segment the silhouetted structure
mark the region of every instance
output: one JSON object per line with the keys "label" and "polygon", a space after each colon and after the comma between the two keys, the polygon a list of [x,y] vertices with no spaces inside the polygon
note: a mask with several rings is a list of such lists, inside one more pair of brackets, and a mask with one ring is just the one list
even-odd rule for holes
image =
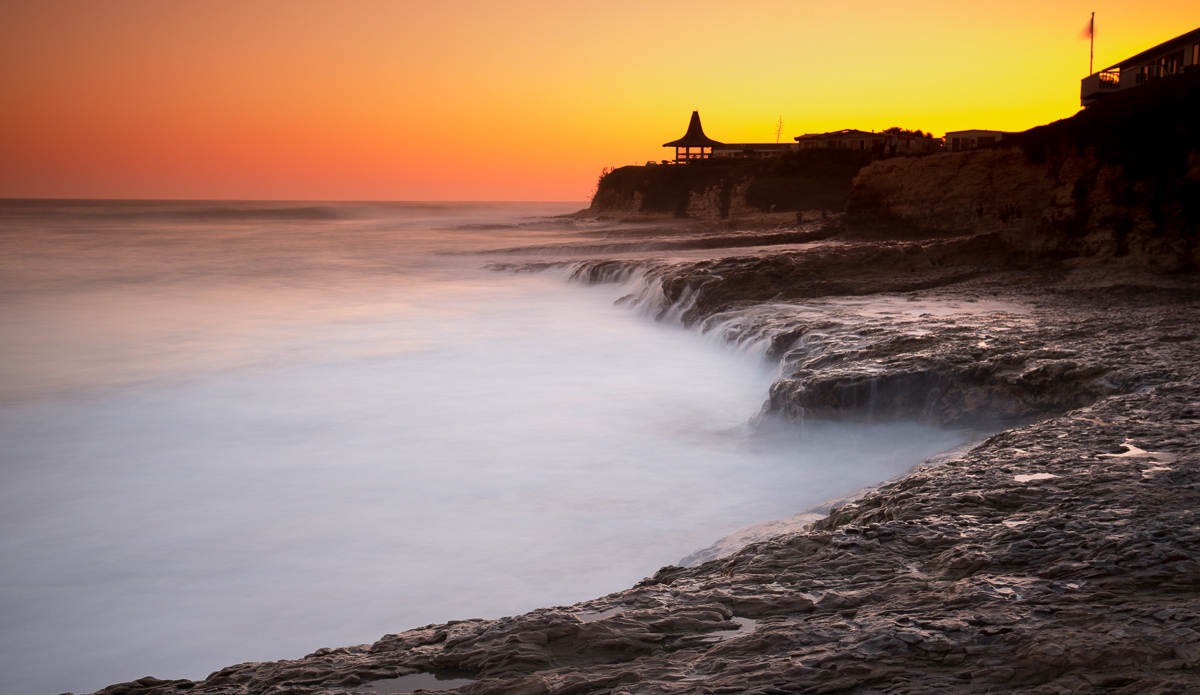
{"label": "silhouetted structure", "polygon": [[991,146],[1001,141],[1007,133],[1003,131],[983,130],[974,130],[952,131],[946,133],[944,138],[946,151],[958,151]]}
{"label": "silhouetted structure", "polygon": [[712,157],[719,158],[757,159],[776,157],[780,156],[785,152],[798,149],[796,143],[728,143],[712,147]]}
{"label": "silhouetted structure", "polygon": [[[675,147],[676,152],[675,161],[680,162],[701,159],[709,159],[712,155],[712,148],[723,144],[708,137],[704,134],[698,111],[693,111],[687,131],[683,138],[664,144],[663,147]],[[699,152],[691,152],[694,147]]]}
{"label": "silhouetted structure", "polygon": [[873,146],[884,142],[885,135],[854,129],[845,129],[838,131],[805,134],[794,138],[801,149],[823,148],[844,149],[873,150]]}
{"label": "silhouetted structure", "polygon": [[1085,78],[1081,82],[1081,104],[1086,107],[1108,94],[1138,86],[1150,80],[1187,71],[1200,70],[1200,27],[1149,49]]}
{"label": "silhouetted structure", "polygon": [[795,137],[800,149],[818,148],[864,150],[871,151],[884,155],[897,155],[922,154],[936,151],[940,146],[940,141],[907,133],[876,132],[868,132],[855,129],[846,129],[832,132],[807,134]]}

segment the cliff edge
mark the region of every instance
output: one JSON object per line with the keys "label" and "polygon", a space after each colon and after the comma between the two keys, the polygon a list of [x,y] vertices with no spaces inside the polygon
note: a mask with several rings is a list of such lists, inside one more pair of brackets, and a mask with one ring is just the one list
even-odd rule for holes
{"label": "cliff edge", "polygon": [[874,162],[856,176],[847,204],[847,222],[861,233],[951,235],[978,232],[998,232],[1031,263],[1064,263],[1068,265],[1107,263],[1146,265],[1170,271],[1195,268],[1200,258],[1197,236],[1200,226],[1200,73],[1164,78],[1130,91],[1112,95],[1072,117],[1011,136],[996,148]]}
{"label": "cliff edge", "polygon": [[844,209],[854,176],[873,158],[870,152],[843,150],[808,150],[787,153],[775,160],[708,159],[684,164],[625,166],[601,176],[589,208],[579,214],[589,217],[609,217],[668,216],[678,218],[722,219],[760,212],[786,212],[806,210],[839,211]]}

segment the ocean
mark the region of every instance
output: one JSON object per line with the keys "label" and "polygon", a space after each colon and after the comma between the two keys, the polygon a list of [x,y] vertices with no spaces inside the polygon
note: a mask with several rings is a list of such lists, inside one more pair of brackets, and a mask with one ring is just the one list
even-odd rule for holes
{"label": "ocean", "polygon": [[[621,297],[654,291],[636,278],[592,286],[570,280],[571,263],[600,254],[596,243],[623,237],[610,224],[560,217],[584,204],[0,201],[0,695],[82,693],[143,676],[198,679],[230,663],[299,657],[316,649],[371,642],[386,634],[445,620],[512,615],[541,606],[573,603],[621,589],[740,527],[782,517],[890,477],[962,441],[964,434],[920,425],[817,425],[799,437],[755,438],[751,427],[778,369],[755,343],[739,345],[653,316]],[[488,265],[517,260],[556,261],[544,272],[503,272]]]}

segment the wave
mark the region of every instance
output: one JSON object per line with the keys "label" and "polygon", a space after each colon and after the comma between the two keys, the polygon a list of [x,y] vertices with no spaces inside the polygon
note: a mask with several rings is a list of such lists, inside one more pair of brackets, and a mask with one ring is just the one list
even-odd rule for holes
{"label": "wave", "polygon": [[575,218],[569,215],[552,215],[550,216],[534,216],[528,219],[511,222],[496,222],[492,221],[461,224],[444,228],[444,231],[502,231],[517,230],[540,231],[566,231],[585,230],[579,232],[582,237],[591,234],[587,230],[601,224],[594,220],[588,219]]}
{"label": "wave", "polygon": [[[446,229],[505,230],[525,228],[564,228],[564,219],[543,217],[548,204],[530,203],[444,202],[322,202],[248,201],[0,199],[0,217],[43,220],[84,220],[101,223],[115,221],[213,222],[220,223],[290,221],[382,220],[407,225],[444,224]],[[453,219],[494,218],[500,215],[534,216],[535,220],[528,224],[483,223],[454,226]]]}
{"label": "wave", "polygon": [[559,276],[565,281],[589,285],[621,285],[623,293],[614,303],[657,322],[693,330],[708,339],[731,347],[741,353],[750,355],[772,366],[780,366],[782,355],[790,349],[797,336],[786,334],[790,324],[778,320],[779,305],[759,305],[718,313],[697,321],[693,313],[703,288],[694,286],[667,289],[667,284],[674,281],[681,264],[654,259],[625,260],[602,259],[579,261],[550,261],[519,263],[496,263],[486,266],[491,270],[522,273],[546,273]]}
{"label": "wave", "polygon": [[331,205],[285,205],[265,203],[254,203],[183,201],[16,200],[0,201],[0,210],[6,217],[55,218],[85,218],[89,220],[116,220],[213,221],[313,220],[322,221],[342,219],[356,216],[354,207]]}
{"label": "wave", "polygon": [[710,250],[803,244],[822,241],[834,236],[835,232],[826,228],[793,231],[757,232],[747,232],[675,239],[653,238],[649,240],[627,241],[616,241],[604,243],[588,242],[574,242],[511,247],[475,252],[481,254],[582,254]]}
{"label": "wave", "polygon": [[322,221],[344,219],[355,217],[345,209],[317,206],[259,209],[235,208],[206,208],[191,210],[183,210],[148,212],[141,215],[125,213],[125,217],[150,217],[178,221],[194,220],[199,221],[288,221],[293,220],[302,221],[307,220]]}

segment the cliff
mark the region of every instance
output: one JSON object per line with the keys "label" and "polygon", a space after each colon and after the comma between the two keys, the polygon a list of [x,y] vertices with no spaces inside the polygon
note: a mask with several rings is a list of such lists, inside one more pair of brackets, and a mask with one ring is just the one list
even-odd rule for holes
{"label": "cliff", "polygon": [[860,232],[950,235],[984,231],[998,232],[1030,262],[1080,264],[1109,263],[1151,265],[1168,271],[1195,267],[1200,258],[1197,236],[1200,225],[1200,74],[1169,77],[1108,98],[1068,119],[1026,131],[1004,141],[1005,147],[871,163],[856,176],[847,204],[847,222]]}
{"label": "cliff", "polygon": [[815,210],[839,211],[844,208],[854,177],[872,158],[869,152],[819,150],[787,153],[778,160],[742,160],[714,159],[682,164],[622,167],[603,175],[585,215],[596,217],[672,216],[678,218],[723,219],[756,212]]}

